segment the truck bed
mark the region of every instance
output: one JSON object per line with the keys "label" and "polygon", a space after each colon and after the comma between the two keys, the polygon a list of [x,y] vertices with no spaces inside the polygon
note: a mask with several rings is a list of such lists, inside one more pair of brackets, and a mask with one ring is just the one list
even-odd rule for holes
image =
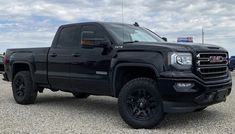
{"label": "truck bed", "polygon": [[[23,48],[11,49],[7,49],[6,54],[7,59],[11,62],[13,61],[24,62],[28,63],[32,72],[34,75],[34,79],[35,81],[39,81],[46,84],[48,83],[47,72],[47,56],[50,49],[50,47],[40,47],[38,48]],[[8,77],[10,81],[12,81],[11,77],[10,72],[12,66],[7,65],[6,68],[6,72]]]}
{"label": "truck bed", "polygon": [[35,53],[48,52],[48,49],[49,51],[50,47],[38,47],[36,48],[19,48],[7,49],[7,55],[10,55],[14,53]]}

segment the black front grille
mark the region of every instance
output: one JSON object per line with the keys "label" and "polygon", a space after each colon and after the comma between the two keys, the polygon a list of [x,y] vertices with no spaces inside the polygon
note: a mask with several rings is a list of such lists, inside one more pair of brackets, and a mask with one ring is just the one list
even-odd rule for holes
{"label": "black front grille", "polygon": [[228,77],[228,58],[227,53],[198,53],[196,57],[196,65],[197,71],[201,78],[205,80],[218,80],[223,79]]}

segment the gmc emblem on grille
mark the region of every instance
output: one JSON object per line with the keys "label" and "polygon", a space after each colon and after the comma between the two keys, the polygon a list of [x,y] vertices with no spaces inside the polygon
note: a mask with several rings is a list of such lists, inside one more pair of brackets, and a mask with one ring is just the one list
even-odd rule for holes
{"label": "gmc emblem on grille", "polygon": [[222,56],[210,56],[209,58],[209,62],[212,63],[220,63],[224,61],[224,57]]}

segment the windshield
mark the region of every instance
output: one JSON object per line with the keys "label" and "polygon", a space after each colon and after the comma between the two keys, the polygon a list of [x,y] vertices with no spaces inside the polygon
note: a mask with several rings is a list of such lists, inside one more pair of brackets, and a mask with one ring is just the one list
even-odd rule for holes
{"label": "windshield", "polygon": [[120,24],[108,24],[104,26],[110,31],[112,35],[113,34],[119,42],[124,43],[141,42],[163,42],[163,41],[160,37],[148,30],[143,28],[132,25]]}

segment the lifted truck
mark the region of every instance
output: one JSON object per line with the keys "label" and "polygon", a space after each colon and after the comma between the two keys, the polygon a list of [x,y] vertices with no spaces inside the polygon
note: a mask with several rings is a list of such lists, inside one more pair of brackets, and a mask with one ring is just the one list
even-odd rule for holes
{"label": "lifted truck", "polygon": [[8,49],[4,58],[5,71],[3,79],[12,82],[13,95],[16,102],[20,104],[30,104],[34,103],[38,92],[43,92],[44,87],[55,91],[59,91],[71,92],[76,98],[86,98],[90,95],[101,95],[110,96],[118,98],[118,103],[120,115],[127,124],[134,128],[152,128],[160,123],[166,113],[187,112],[200,111],[213,104],[223,102],[230,93],[232,84],[230,72],[228,70],[228,52],[223,48],[213,45],[186,44],[168,43],[153,32],[145,28],[135,25],[101,22],[91,22],[87,23],[83,23],[64,25],[59,28],[55,36],[51,47],[43,48]]}

